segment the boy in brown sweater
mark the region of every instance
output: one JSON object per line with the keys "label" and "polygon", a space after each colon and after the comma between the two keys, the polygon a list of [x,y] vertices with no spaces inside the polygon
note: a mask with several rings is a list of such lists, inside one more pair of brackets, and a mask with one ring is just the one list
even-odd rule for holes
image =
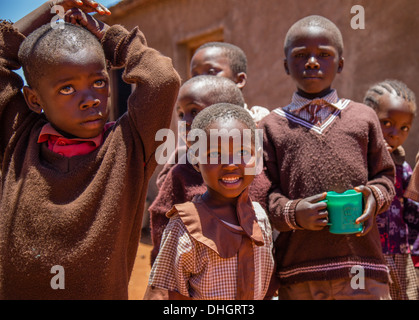
{"label": "boy in brown sweater", "polygon": [[[339,29],[328,19],[318,16],[310,16],[296,22],[289,30],[285,40],[285,69],[296,84],[297,90],[288,106],[275,110],[261,121],[260,127],[264,129],[264,158],[267,174],[272,182],[269,198],[269,213],[272,224],[280,232],[275,244],[277,268],[276,273],[280,280],[279,299],[388,299],[388,269],[383,258],[375,216],[386,209],[394,197],[394,164],[385,146],[377,115],[365,105],[338,98],[337,93],[331,86],[336,75],[342,71],[344,62],[342,55],[343,43]],[[353,188],[362,193],[364,200],[364,212],[355,222],[363,224],[363,230],[357,234],[338,235],[329,233],[327,203],[321,202],[329,191],[342,192]]]}
{"label": "boy in brown sweater", "polygon": [[[1,175],[0,222],[0,299],[127,299],[129,280],[136,254],[140,233],[143,209],[148,182],[156,166],[154,153],[159,144],[154,138],[157,130],[169,127],[173,108],[180,81],[170,59],[148,47],[143,34],[136,28],[129,32],[119,25],[109,27],[80,11],[72,9],[75,3],[85,12],[108,12],[106,8],[92,1],[49,1],[13,25],[4,21],[0,24],[0,146]],[[136,86],[128,102],[128,112],[114,123],[106,123],[108,114],[109,79],[106,60],[114,66],[125,66],[123,80]],[[79,26],[65,24],[63,29],[50,26],[52,5],[61,5],[68,13],[67,20],[85,26],[89,31]],[[22,90],[22,80],[13,71],[22,64],[28,84]],[[61,272],[59,280],[54,277],[57,269]]]}

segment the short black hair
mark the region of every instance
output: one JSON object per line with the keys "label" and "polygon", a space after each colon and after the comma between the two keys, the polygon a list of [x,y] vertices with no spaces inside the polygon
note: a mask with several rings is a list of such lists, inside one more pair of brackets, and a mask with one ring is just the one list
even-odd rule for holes
{"label": "short black hair", "polygon": [[223,77],[216,77],[209,75],[200,75],[191,78],[184,83],[183,86],[188,85],[198,85],[200,89],[202,96],[206,98],[210,105],[224,102],[245,107],[245,101],[241,90],[237,86],[235,82],[227,78]]}
{"label": "short black hair", "polygon": [[416,116],[416,100],[414,92],[410,89],[407,86],[404,82],[398,80],[389,79],[379,82],[373,85],[368,89],[364,98],[364,103],[376,111],[380,111],[380,101],[382,96],[387,93],[388,94],[399,97],[408,102],[411,112]]}
{"label": "short black hair", "polygon": [[323,29],[329,31],[332,37],[331,41],[332,40],[340,56],[342,56],[343,52],[343,40],[342,35],[339,29],[333,22],[326,18],[322,16],[316,15],[310,15],[299,20],[292,25],[288,31],[285,38],[284,45],[284,49],[285,55],[287,55],[290,44],[295,33],[300,31],[302,27],[303,28],[314,27],[318,27]]}
{"label": "short black hair", "polygon": [[254,121],[248,111],[241,107],[240,106],[227,103],[219,103],[210,106],[202,110],[194,119],[191,126],[192,130],[196,129],[200,129],[206,132],[209,126],[218,120],[223,119],[235,119],[243,123],[250,129],[252,133],[252,137],[256,136],[255,135],[256,126]]}
{"label": "short black hair", "polygon": [[63,24],[64,28],[54,28],[48,23],[33,31],[21,44],[18,55],[19,61],[22,66],[25,78],[29,86],[33,87],[37,87],[37,80],[45,74],[45,65],[53,65],[56,57],[56,53],[64,51],[71,53],[75,53],[89,47],[102,53],[105,60],[105,58],[102,47],[98,39],[90,32],[82,27],[68,23]]}
{"label": "short black hair", "polygon": [[200,46],[196,51],[197,52],[205,48],[214,47],[222,49],[225,54],[225,56],[229,59],[230,63],[230,67],[233,73],[237,74],[242,72],[245,73],[247,72],[247,59],[246,55],[242,49],[237,46],[230,43],[220,42],[209,42]]}

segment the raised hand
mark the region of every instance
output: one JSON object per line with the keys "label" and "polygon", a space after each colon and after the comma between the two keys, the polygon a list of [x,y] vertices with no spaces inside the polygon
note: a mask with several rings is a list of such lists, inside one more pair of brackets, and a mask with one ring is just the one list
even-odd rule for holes
{"label": "raised hand", "polygon": [[66,12],[71,9],[73,8],[77,8],[86,13],[95,12],[99,13],[101,15],[110,15],[111,13],[105,6],[95,1],[91,0],[52,0],[51,2],[50,0],[51,6],[51,7],[56,6],[60,6],[64,8],[64,12]]}
{"label": "raised hand", "polygon": [[82,26],[88,30],[93,34],[100,40],[101,40],[106,31],[109,27],[108,25],[96,19],[90,15],[84,12],[77,8],[72,8],[66,12],[65,17],[65,21],[73,24]]}

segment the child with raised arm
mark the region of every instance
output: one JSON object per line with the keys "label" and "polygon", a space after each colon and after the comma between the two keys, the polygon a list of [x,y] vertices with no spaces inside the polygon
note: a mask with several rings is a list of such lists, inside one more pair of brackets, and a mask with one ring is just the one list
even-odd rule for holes
{"label": "child with raised arm", "polygon": [[[238,299],[263,299],[268,288],[274,264],[272,253],[272,233],[268,218],[262,207],[250,197],[248,188],[254,177],[254,172],[247,172],[254,168],[258,151],[255,146],[255,124],[248,112],[240,106],[221,103],[205,108],[195,118],[192,124],[192,128],[202,133],[194,144],[199,144],[199,153],[196,166],[201,174],[206,186],[206,191],[201,195],[196,195],[192,200],[182,204],[176,204],[167,214],[170,220],[164,232],[159,253],[150,273],[149,284],[145,299],[160,299],[162,291],[169,291],[169,299]],[[250,142],[244,139],[245,134],[252,137]]]}
{"label": "child with raised arm", "polygon": [[[339,98],[337,92],[331,86],[336,75],[342,71],[344,65],[342,36],[335,24],[322,16],[309,16],[296,22],[288,31],[284,45],[285,58],[284,67],[295,83],[297,88],[289,105],[276,109],[261,121],[259,127],[264,129],[264,161],[272,186],[269,197],[269,214],[273,227],[280,231],[275,246],[277,268],[276,274],[280,281],[279,299],[389,299],[388,270],[381,249],[380,239],[375,218],[377,214],[387,209],[394,196],[394,165],[386,148],[378,119],[374,111],[362,104]],[[342,192],[353,189],[363,193],[364,205],[363,213],[355,222],[364,226],[358,234],[341,235],[329,233],[327,203],[323,202],[328,191]],[[351,286],[351,277],[359,276],[358,267],[363,271],[362,285]]]}
{"label": "child with raised arm", "polygon": [[[158,144],[154,137],[157,130],[169,126],[180,80],[169,59],[147,45],[143,34],[136,28],[129,32],[119,25],[109,27],[74,7],[84,10],[106,12],[105,8],[93,1],[49,1],[14,25],[4,21],[0,22],[0,155],[1,167],[0,238],[0,299],[128,299],[128,284],[136,255],[141,226],[143,209],[148,182],[156,166],[154,154]],[[128,111],[114,123],[108,123],[109,78],[106,61],[114,66],[125,67],[123,78],[126,82],[137,85],[128,102]],[[88,29],[68,23],[59,29],[50,25],[52,5],[61,5],[67,12],[67,20],[83,25]],[[22,65],[28,86],[23,87],[23,82],[14,71]]]}
{"label": "child with raised arm", "polygon": [[[187,161],[186,152],[186,142],[185,144],[183,156],[177,157],[175,164],[165,164],[160,176],[163,180],[158,194],[149,208],[150,216],[151,233],[153,245],[151,256],[151,263],[152,265],[158,253],[163,232],[169,220],[165,214],[176,204],[192,200],[194,196],[205,192],[206,186],[200,173]],[[184,121],[185,125],[185,137],[190,132],[190,128],[193,120],[202,110],[211,105],[224,102],[241,106],[244,106],[244,99],[241,91],[234,82],[225,77],[217,77],[206,75],[192,77],[181,86],[176,104],[176,108],[180,121]],[[254,201],[259,202],[266,210],[267,206],[267,193],[270,186],[270,182],[263,173],[256,175],[250,187],[250,193]]]}
{"label": "child with raised arm", "polygon": [[386,80],[375,84],[368,89],[364,98],[364,103],[374,109],[379,119],[385,142],[394,162],[396,170],[395,183],[396,195],[391,204],[390,208],[377,216],[377,223],[380,234],[383,253],[390,271],[391,280],[390,285],[390,292],[392,300],[418,300],[418,288],[415,270],[410,252],[408,219],[410,221],[410,216],[419,218],[419,203],[403,197],[412,173],[412,169],[405,159],[405,153],[402,146],[409,134],[416,111],[416,99],[414,94],[403,82],[395,80]]}

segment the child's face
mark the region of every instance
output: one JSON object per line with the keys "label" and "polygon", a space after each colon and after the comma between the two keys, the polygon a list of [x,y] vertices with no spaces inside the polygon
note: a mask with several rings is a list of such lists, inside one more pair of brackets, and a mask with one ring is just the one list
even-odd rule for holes
{"label": "child's face", "polygon": [[409,103],[402,98],[392,95],[386,93],[385,95],[381,97],[380,104],[380,108],[377,113],[381,126],[384,137],[388,145],[389,151],[392,152],[402,145],[408,136],[413,121],[414,115],[409,107]]}
{"label": "child's face", "polygon": [[240,86],[243,81],[242,77],[239,76],[233,73],[231,69],[230,62],[226,56],[221,48],[215,47],[208,47],[200,50],[196,52],[192,58],[190,68],[192,77],[200,75],[207,75],[222,76],[227,78],[235,82]]}
{"label": "child's face", "polygon": [[292,38],[290,45],[287,51],[286,58],[284,62],[285,70],[292,78],[296,84],[299,94],[308,98],[320,97],[330,92],[332,83],[337,73],[340,73],[343,67],[343,58],[339,54],[330,32],[318,27],[306,27],[299,30]]}
{"label": "child's face", "polygon": [[[217,200],[222,203],[227,202],[233,202],[254,179],[254,175],[245,175],[245,168],[253,168],[255,164],[255,150],[253,141],[248,147],[243,144],[243,135],[245,129],[249,130],[247,126],[241,122],[235,119],[229,119],[227,120],[219,120],[213,123],[207,130],[207,159],[206,164],[198,163],[199,170],[207,187],[208,193],[213,200]],[[222,130],[226,130],[229,143],[220,143],[220,138],[215,144],[211,145],[211,140],[209,135],[210,129]],[[228,155],[228,163],[223,163],[221,156],[223,152]],[[234,137],[240,135],[241,143],[233,143]],[[236,134],[230,131],[233,128],[237,129]],[[211,160],[217,162],[216,164],[211,164]]]}
{"label": "child's face", "polygon": [[69,137],[90,138],[98,136],[102,131],[108,117],[109,78],[103,56],[94,50],[86,49],[75,54],[71,54],[66,52],[59,55],[56,60],[57,65],[47,67],[44,77],[39,80],[36,92],[36,102],[43,111],[49,122],[60,132],[64,135]]}
{"label": "child's face", "polygon": [[205,98],[205,94],[200,90],[199,86],[191,84],[186,84],[181,87],[179,91],[177,102],[177,112],[179,120],[186,122],[186,134],[190,133],[192,122],[196,115],[210,104]]}

